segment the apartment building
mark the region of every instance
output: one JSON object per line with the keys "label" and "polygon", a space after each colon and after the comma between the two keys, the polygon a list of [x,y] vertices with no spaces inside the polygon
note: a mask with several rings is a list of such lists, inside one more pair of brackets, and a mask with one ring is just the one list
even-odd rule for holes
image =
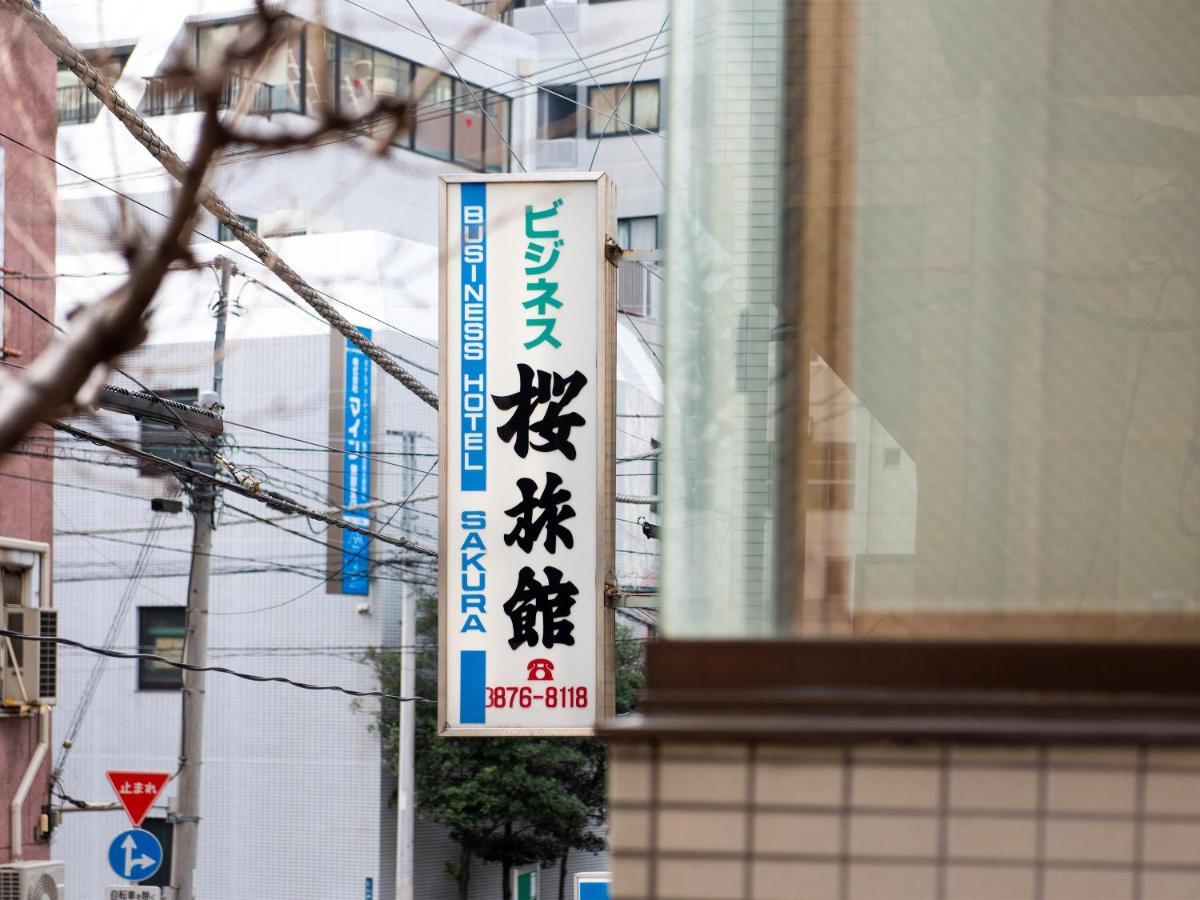
{"label": "apartment building", "polygon": [[[55,218],[55,177],[52,166],[41,155],[54,153],[53,56],[6,11],[0,11],[0,52],[6,63],[0,71],[0,91],[7,98],[0,108],[0,284],[5,290],[0,302],[0,379],[20,370],[50,341],[54,314]],[[49,758],[52,710],[56,699],[56,654],[53,647],[5,640],[0,641],[0,889],[16,896],[37,885],[53,896],[63,877],[63,865],[51,861]],[[50,429],[38,427],[17,453],[6,455],[0,465],[0,621],[6,629],[28,633],[55,634],[52,575],[52,441]]]}

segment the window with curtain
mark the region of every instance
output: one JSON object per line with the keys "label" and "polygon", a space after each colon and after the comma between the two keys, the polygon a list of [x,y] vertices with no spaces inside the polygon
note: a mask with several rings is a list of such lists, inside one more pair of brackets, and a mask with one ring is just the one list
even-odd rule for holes
{"label": "window with curtain", "polygon": [[588,137],[636,134],[640,131],[658,131],[660,127],[660,85],[658,80],[602,86],[593,86],[588,89]]}

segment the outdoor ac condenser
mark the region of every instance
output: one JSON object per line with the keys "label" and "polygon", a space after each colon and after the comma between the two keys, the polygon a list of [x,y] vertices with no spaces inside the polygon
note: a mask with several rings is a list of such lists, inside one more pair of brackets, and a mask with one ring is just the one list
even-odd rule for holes
{"label": "outdoor ac condenser", "polygon": [[10,863],[0,865],[0,900],[65,900],[65,867],[62,862],[52,861]]}
{"label": "outdoor ac condenser", "polygon": [[[57,646],[51,642],[11,641],[0,649],[0,709],[34,705],[52,705],[56,703],[57,687]],[[25,607],[0,607],[0,615],[6,627],[12,630],[48,637],[57,637],[57,611],[50,609],[36,609]],[[0,900],[8,900],[1,893]]]}

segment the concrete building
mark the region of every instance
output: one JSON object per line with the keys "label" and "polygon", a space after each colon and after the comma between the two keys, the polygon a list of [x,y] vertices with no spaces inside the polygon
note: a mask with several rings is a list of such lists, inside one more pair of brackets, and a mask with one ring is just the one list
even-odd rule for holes
{"label": "concrete building", "polygon": [[[27,308],[5,293],[0,302],[0,380],[21,369],[50,341],[54,314],[55,220],[55,175],[51,164],[39,154],[54,153],[53,56],[6,11],[0,11],[0,93],[7,99],[0,106],[0,285],[28,304]],[[56,696],[56,655],[52,647],[6,640],[0,641],[0,893],[23,891],[34,884],[52,887],[61,881],[62,865],[50,864],[49,807],[51,803],[49,773],[50,712]],[[53,521],[51,498],[54,473],[51,431],[39,426],[17,453],[0,458],[0,619],[5,628],[26,633],[54,633],[51,548]]]}
{"label": "concrete building", "polygon": [[[371,158],[360,141],[329,142],[299,153],[231,154],[215,169],[215,189],[288,261],[430,385],[436,384],[436,175],[441,172],[588,168],[591,161],[614,174],[620,191],[622,243],[650,252],[646,261],[622,265],[618,349],[618,454],[620,491],[645,498],[656,494],[661,412],[656,251],[664,141],[660,125],[666,3],[640,0],[574,8],[516,9],[495,22],[447,0],[416,0],[415,9],[340,3],[288,6],[306,25],[267,65],[232,82],[230,102],[253,91],[251,128],[302,130],[319,102],[359,109],[375,95],[399,94],[430,70],[441,72],[419,104],[415,128],[383,159]],[[203,896],[234,900],[262,897],[393,896],[395,845],[394,781],[382,772],[380,737],[369,729],[371,703],[209,676],[199,886]],[[260,523],[246,515],[278,516],[228,496],[214,543],[210,644],[213,663],[361,690],[377,683],[362,655],[372,647],[396,647],[401,589],[428,589],[428,574],[416,563],[405,584],[377,559],[367,595],[342,593],[338,533],[310,532],[302,519]],[[212,219],[201,219],[195,251],[202,260],[225,255],[235,261],[224,397],[230,458],[264,484],[313,507],[343,505],[340,444],[343,343],[260,265],[244,257]],[[60,453],[57,589],[79,640],[178,652],[190,530],[187,518],[153,514],[149,499],[175,495],[172,482],[108,453],[67,441]],[[160,226],[172,184],[152,160],[64,71],[59,74],[60,309],[67,311],[116,283],[111,228],[123,210],[149,232]],[[109,799],[106,768],[176,769],[180,699],[173,672],[70,652],[63,655],[59,727],[75,735],[63,769],[63,793],[93,803]],[[183,150],[194,138],[199,114],[158,77],[174,52],[202,61],[252,8],[240,2],[153,5],[106,1],[87,5],[46,3],[47,14],[117,80],[117,87],[171,145]],[[436,544],[436,415],[378,371],[372,389],[374,525]],[[124,367],[155,390],[187,400],[211,384],[213,272],[171,274],[155,308],[149,342]],[[123,825],[122,812],[72,812],[54,838],[76,891],[93,894],[113,879],[105,861],[106,844]],[[631,591],[657,587],[657,543],[644,537],[640,521],[657,510],[645,502],[618,510],[618,575]],[[417,882],[423,898],[455,895],[443,865],[457,855],[440,829],[419,825]],[[103,413],[102,426],[131,441],[172,452],[153,428]],[[471,897],[497,897],[499,868],[477,866]],[[165,833],[171,790],[147,826]],[[571,859],[571,871],[607,868],[604,857]],[[610,93],[618,107],[613,120],[585,108],[601,109]],[[498,123],[509,145],[494,141]]]}

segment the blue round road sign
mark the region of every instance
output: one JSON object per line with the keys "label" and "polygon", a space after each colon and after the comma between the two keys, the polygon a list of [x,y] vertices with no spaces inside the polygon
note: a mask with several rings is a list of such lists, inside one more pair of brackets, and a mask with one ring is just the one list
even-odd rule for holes
{"label": "blue round road sign", "polygon": [[125,831],[115,837],[110,845],[108,859],[111,867],[118,877],[132,881],[141,881],[151,877],[160,869],[163,859],[163,849],[157,838],[151,832],[138,828]]}

